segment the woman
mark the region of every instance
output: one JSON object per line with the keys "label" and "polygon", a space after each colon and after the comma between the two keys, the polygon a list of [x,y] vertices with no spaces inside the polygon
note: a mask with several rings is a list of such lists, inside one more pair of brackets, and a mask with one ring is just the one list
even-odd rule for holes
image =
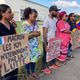
{"label": "woman", "polygon": [[57,59],[62,62],[66,61],[68,50],[69,43],[70,39],[70,27],[68,23],[66,22],[67,16],[66,12],[64,11],[59,14],[59,19],[57,23],[57,27],[56,36],[57,37],[61,39],[61,44],[60,55]]}
{"label": "woman", "polygon": [[75,17],[76,17],[74,13],[70,13],[68,17],[67,23],[68,22],[70,26],[70,31],[74,32],[75,31],[77,27],[76,26],[76,21]]}
{"label": "woman", "polygon": [[[38,46],[38,36],[40,36],[40,31],[38,31],[38,27],[36,19],[38,15],[38,13],[35,9],[27,8],[24,10],[24,14],[25,22],[23,24],[23,30],[22,28],[23,31],[21,32],[24,32],[28,34],[29,34],[29,40],[30,54],[30,58],[31,62],[27,64],[26,65],[27,72],[28,76],[28,78],[30,78],[30,73],[31,75],[30,71],[31,69],[32,75],[32,76],[36,78],[37,80],[38,76],[36,73],[35,69],[36,61],[37,61],[39,57]],[[30,80],[31,79],[29,79],[29,80]]]}
{"label": "woman", "polygon": [[[71,32],[75,32],[77,29],[76,21],[75,16],[75,14],[74,13],[70,13],[68,17],[67,23],[68,22],[70,26],[70,30]],[[74,58],[74,57],[71,53],[70,51],[72,46],[72,45],[71,41],[69,44],[68,51],[68,57],[70,58]]]}
{"label": "woman", "polygon": [[[0,4],[0,36],[4,36],[9,35],[16,34],[16,32],[14,28],[14,26],[13,26],[9,23],[9,19],[10,19],[12,13],[11,9],[8,5],[4,4]],[[9,73],[4,76],[3,75],[3,80],[17,80],[17,78],[18,77],[14,76],[18,74],[18,69],[15,69],[15,70]]]}

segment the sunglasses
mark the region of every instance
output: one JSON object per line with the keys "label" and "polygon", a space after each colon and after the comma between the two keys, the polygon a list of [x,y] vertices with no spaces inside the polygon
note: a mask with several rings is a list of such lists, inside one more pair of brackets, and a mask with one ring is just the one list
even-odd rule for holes
{"label": "sunglasses", "polygon": [[77,17],[75,15],[71,17]]}
{"label": "sunglasses", "polygon": [[74,17],[76,17],[75,15]]}
{"label": "sunglasses", "polygon": [[68,15],[65,15],[65,17],[68,17]]}

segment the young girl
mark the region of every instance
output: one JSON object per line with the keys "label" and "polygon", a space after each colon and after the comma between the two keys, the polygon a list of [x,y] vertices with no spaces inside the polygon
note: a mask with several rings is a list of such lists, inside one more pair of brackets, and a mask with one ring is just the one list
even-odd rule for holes
{"label": "young girl", "polygon": [[[29,35],[29,40],[30,54],[30,58],[31,62],[27,64],[26,65],[26,66],[28,77],[30,76],[30,69],[32,73],[32,76],[38,78],[38,76],[35,72],[35,64],[39,56],[39,53],[37,49],[38,47],[38,36],[40,36],[40,31],[36,31],[38,30],[38,26],[36,20],[38,13],[35,9],[27,8],[24,10],[24,14],[25,22],[23,23],[23,27],[22,27],[24,32],[28,33]],[[29,78],[29,80],[30,80],[30,79]]]}
{"label": "young girl", "polygon": [[[9,20],[11,17],[12,12],[10,7],[8,5],[4,4],[0,4],[0,37],[3,36],[9,35],[16,34],[16,32],[14,26],[11,25],[9,21]],[[3,75],[3,80],[17,80],[18,69],[17,69],[13,70],[13,71],[9,73],[4,76]],[[0,61],[0,63],[1,63],[1,62]]]}

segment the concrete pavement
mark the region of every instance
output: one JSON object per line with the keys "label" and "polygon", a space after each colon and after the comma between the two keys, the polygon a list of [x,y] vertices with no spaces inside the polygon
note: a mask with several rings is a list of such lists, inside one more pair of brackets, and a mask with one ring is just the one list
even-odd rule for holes
{"label": "concrete pavement", "polygon": [[77,49],[73,51],[72,50],[72,54],[73,54],[75,58],[74,58],[69,61],[66,62],[68,63],[62,66],[58,69],[56,70],[52,70],[52,74],[48,75],[45,74],[41,76],[40,80],[80,80],[80,48]]}

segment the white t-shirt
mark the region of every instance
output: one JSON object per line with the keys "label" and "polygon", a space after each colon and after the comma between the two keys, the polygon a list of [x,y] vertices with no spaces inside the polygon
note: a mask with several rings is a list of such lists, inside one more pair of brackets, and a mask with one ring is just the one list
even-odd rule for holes
{"label": "white t-shirt", "polygon": [[55,37],[56,27],[56,25],[57,19],[55,18],[52,19],[49,17],[45,19],[43,23],[43,27],[48,28],[47,39],[47,41],[51,38]]}

